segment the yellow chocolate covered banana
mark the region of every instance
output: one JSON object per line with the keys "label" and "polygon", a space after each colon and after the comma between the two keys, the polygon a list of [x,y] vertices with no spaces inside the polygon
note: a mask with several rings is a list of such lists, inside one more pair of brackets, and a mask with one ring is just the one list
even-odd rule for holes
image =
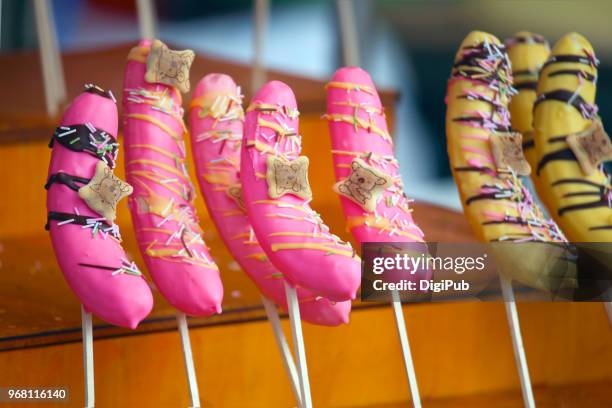
{"label": "yellow chocolate covered banana", "polygon": [[[466,37],[456,55],[447,92],[446,132],[449,156],[453,174],[460,193],[464,211],[477,237],[483,242],[509,241],[518,242],[536,241],[543,242],[565,242],[565,238],[554,223],[547,220],[522,183],[518,173],[526,174],[529,169],[520,150],[514,156],[507,152],[516,152],[521,142],[520,135],[511,131],[508,105],[513,94],[511,67],[505,48],[496,37],[486,33],[474,31]],[[528,285],[548,290],[553,286],[543,270],[550,270],[546,266],[551,258],[542,255],[541,246],[537,250],[524,252],[525,246],[514,246],[506,245],[504,258],[517,261],[511,277]]]}
{"label": "yellow chocolate covered banana", "polygon": [[[509,109],[512,128],[523,135],[522,145],[524,154],[532,169],[536,168],[535,151],[533,137],[533,106],[537,95],[536,92],[540,69],[549,57],[550,48],[548,43],[542,35],[523,31],[516,34],[505,42],[512,67],[513,81],[513,87],[517,90],[517,94],[513,96],[509,104]],[[533,183],[538,181],[533,170],[531,174]]]}
{"label": "yellow chocolate covered banana", "polygon": [[580,34],[572,33],[566,35],[555,44],[550,57],[541,70],[534,109],[534,135],[537,164],[533,169],[539,180],[537,190],[552,216],[571,242],[612,242],[612,190],[610,178],[601,166],[576,150],[575,140],[583,140],[587,145],[604,141],[607,137],[600,126],[595,99],[598,62],[590,43]]}

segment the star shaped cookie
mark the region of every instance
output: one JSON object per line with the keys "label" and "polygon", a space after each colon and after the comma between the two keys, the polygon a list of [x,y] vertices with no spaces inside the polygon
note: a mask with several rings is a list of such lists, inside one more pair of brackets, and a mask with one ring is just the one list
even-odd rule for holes
{"label": "star shaped cookie", "polygon": [[347,178],[339,182],[334,185],[334,191],[343,196],[358,204],[367,212],[374,212],[378,201],[386,189],[392,185],[392,177],[369,165],[358,157],[351,162],[351,173]]}
{"label": "star shaped cookie", "polygon": [[189,73],[190,67],[195,57],[195,53],[191,50],[186,50],[178,51],[169,49],[164,43],[156,39],[153,43],[147,61],[147,70],[145,76],[145,81],[149,83],[159,83],[171,86],[176,88],[183,93],[190,91]]}
{"label": "star shaped cookie", "polygon": [[306,156],[300,156],[294,160],[287,160],[281,157],[272,155],[268,155],[267,160],[267,171],[266,176],[268,187],[268,193],[271,198],[278,198],[286,194],[292,194],[304,199],[308,199],[312,198],[312,193],[308,179],[308,169],[309,161]]}
{"label": "star shaped cookie", "polygon": [[114,175],[112,170],[102,160],[97,163],[94,176],[89,183],[80,188],[78,192],[79,196],[85,201],[88,206],[106,219],[109,223],[113,223],[116,217],[116,208],[118,201],[132,193],[133,189],[131,185],[123,181]]}

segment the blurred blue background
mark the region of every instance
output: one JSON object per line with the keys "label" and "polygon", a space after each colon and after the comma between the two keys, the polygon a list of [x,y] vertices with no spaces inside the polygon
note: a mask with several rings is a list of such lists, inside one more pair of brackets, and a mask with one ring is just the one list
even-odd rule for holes
{"label": "blurred blue background", "polygon": [[[396,112],[395,141],[408,195],[454,208],[461,206],[451,177],[445,150],[444,119],[446,82],[456,48],[466,34],[475,29],[488,31],[504,39],[523,29],[543,34],[552,44],[567,31],[578,31],[592,42],[601,61],[598,94],[598,102],[604,123],[612,121],[612,29],[609,23],[612,12],[612,1],[550,1],[393,1],[356,0],[352,2],[354,8],[361,66],[370,72],[378,87],[396,89],[401,96]],[[341,41],[336,1],[270,0],[269,28],[266,37],[264,60],[267,67],[303,76],[327,80],[342,63]],[[251,0],[156,0],[158,37],[174,45],[193,49],[197,52],[249,65],[253,56],[253,5]],[[52,0],[60,47],[64,51],[101,48],[138,41],[139,33],[134,2],[121,0]],[[2,8],[0,48],[4,53],[37,48],[31,1],[1,0]]]}

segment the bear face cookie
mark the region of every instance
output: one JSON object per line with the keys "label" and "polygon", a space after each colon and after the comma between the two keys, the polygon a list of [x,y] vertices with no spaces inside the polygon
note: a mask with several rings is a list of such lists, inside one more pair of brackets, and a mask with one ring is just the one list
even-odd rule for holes
{"label": "bear face cookie", "polygon": [[267,159],[267,175],[268,193],[271,198],[278,198],[286,194],[292,194],[304,199],[311,199],[312,193],[308,179],[308,169],[309,161],[307,157],[301,156],[296,159],[291,161],[277,156],[269,155]]}
{"label": "bear face cookie", "polygon": [[373,212],[379,199],[385,190],[392,185],[392,180],[390,176],[379,170],[369,165],[359,158],[355,158],[351,164],[351,172],[348,178],[339,182],[334,185],[334,191],[343,196],[360,205],[366,212]]}
{"label": "bear face cookie", "polygon": [[184,93],[190,91],[189,74],[190,67],[195,57],[195,53],[191,50],[176,51],[170,49],[162,42],[158,40],[154,40],[147,61],[147,70],[145,76],[145,81],[149,83],[160,83],[174,87]]}
{"label": "bear face cookie", "polygon": [[103,161],[99,161],[96,166],[95,175],[88,184],[80,188],[78,192],[79,196],[86,202],[89,207],[104,217],[110,223],[114,222],[116,215],[116,204],[123,198],[131,194],[133,190],[132,186],[115,176],[112,171]]}

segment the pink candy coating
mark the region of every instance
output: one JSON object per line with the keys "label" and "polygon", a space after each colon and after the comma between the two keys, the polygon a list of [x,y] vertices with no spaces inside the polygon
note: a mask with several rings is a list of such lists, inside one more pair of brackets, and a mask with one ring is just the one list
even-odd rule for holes
{"label": "pink candy coating", "polygon": [[[338,115],[352,118],[356,116],[366,123],[373,124],[379,129],[388,134],[384,110],[374,84],[369,74],[359,67],[344,67],[337,70],[327,88],[327,116],[332,143],[335,174],[338,181],[346,179],[350,175],[351,169],[350,164],[354,158],[360,157],[370,165],[400,181],[399,165],[395,159],[392,142],[374,131],[355,125],[352,121],[338,120]],[[385,229],[374,228],[363,223],[352,227],[351,232],[358,242],[422,242],[424,238],[423,232],[414,222],[412,215],[407,209],[409,203],[399,190],[395,193],[388,188],[376,205],[376,214],[370,214],[359,205],[343,196],[339,196],[346,218],[372,215],[382,217],[393,222]],[[417,279],[429,279],[432,275],[430,270],[422,270],[412,278]]]}
{"label": "pink candy coating", "polygon": [[[244,141],[242,147],[240,172],[245,205],[257,239],[270,260],[292,285],[308,289],[318,296],[322,296],[334,301],[344,301],[354,299],[360,283],[360,260],[349,245],[341,242],[333,236],[311,208],[308,201],[291,194],[285,195],[269,203],[268,186],[265,178],[267,154],[281,154],[294,161],[301,152],[301,136],[281,137],[262,121],[278,124],[289,132],[299,132],[297,115],[292,114],[298,109],[294,94],[286,84],[273,80],[264,85],[252,100],[252,105],[263,104],[275,106],[278,110],[271,112],[252,110],[246,114]],[[263,152],[256,146],[256,142],[271,153]]]}
{"label": "pink candy coating", "polygon": [[[184,195],[195,194],[187,173],[181,167],[185,160],[184,130],[180,97],[177,90],[166,85],[146,83],[144,79],[146,64],[133,60],[128,60],[124,80],[124,128],[126,159],[126,174],[128,182],[135,188],[129,200],[130,208],[137,238],[148,269],[159,291],[173,306],[189,315],[206,316],[221,312],[223,289],[218,269],[214,263],[203,240],[197,238],[196,234],[200,232],[195,211],[190,199]],[[169,218],[141,208],[143,202],[150,202],[153,196],[161,197],[163,204],[158,210],[167,208],[176,215]],[[137,94],[140,90],[151,93],[166,92],[159,100]],[[181,211],[192,214],[189,221],[179,222]],[[163,256],[150,254],[151,248],[157,251],[169,251]],[[151,104],[163,104],[164,111],[153,108]],[[150,41],[141,41],[139,47],[150,47]],[[176,136],[176,140],[162,127],[168,127]],[[185,235],[179,234],[184,225],[187,231]],[[147,120],[130,115],[146,115]],[[138,100],[145,100],[152,103],[143,103]],[[175,112],[173,116],[167,112]]]}
{"label": "pink candy coating", "polygon": [[[240,148],[243,135],[243,119],[219,120],[208,114],[204,117],[202,107],[194,107],[190,113],[191,144],[200,187],[211,216],[223,240],[235,259],[264,295],[286,310],[286,299],[284,285],[285,280],[266,257],[253,232],[247,215],[226,192],[226,187],[239,183]],[[299,288],[298,295],[302,320],[316,324],[334,326],[348,322],[351,305],[351,301],[339,302],[331,302],[324,298],[318,298],[305,289]],[[230,76],[219,74],[209,74],[198,83],[193,96],[194,100],[203,97],[216,101],[221,104],[231,96],[237,98],[231,102],[230,109],[241,113],[239,89]]]}
{"label": "pink candy coating", "polygon": [[[135,329],[141,320],[149,314],[153,305],[153,298],[148,285],[143,277],[127,274],[117,274],[113,271],[83,266],[78,264],[99,265],[120,268],[127,257],[120,243],[109,235],[105,239],[102,233],[92,234],[92,229],[71,223],[58,225],[58,221],[50,221],[50,234],[55,253],[60,267],[68,283],[86,309],[110,324]],[[112,100],[92,93],[81,93],[71,104],[65,112],[60,126],[81,125],[89,124],[116,137],[117,133],[117,109]],[[93,177],[98,158],[84,152],[73,152],[55,141],[53,146],[48,176],[61,172],[87,178]],[[47,210],[75,214],[75,208],[79,215],[97,217],[101,216],[90,209],[75,191],[62,184],[54,183],[49,188],[47,198]]]}

